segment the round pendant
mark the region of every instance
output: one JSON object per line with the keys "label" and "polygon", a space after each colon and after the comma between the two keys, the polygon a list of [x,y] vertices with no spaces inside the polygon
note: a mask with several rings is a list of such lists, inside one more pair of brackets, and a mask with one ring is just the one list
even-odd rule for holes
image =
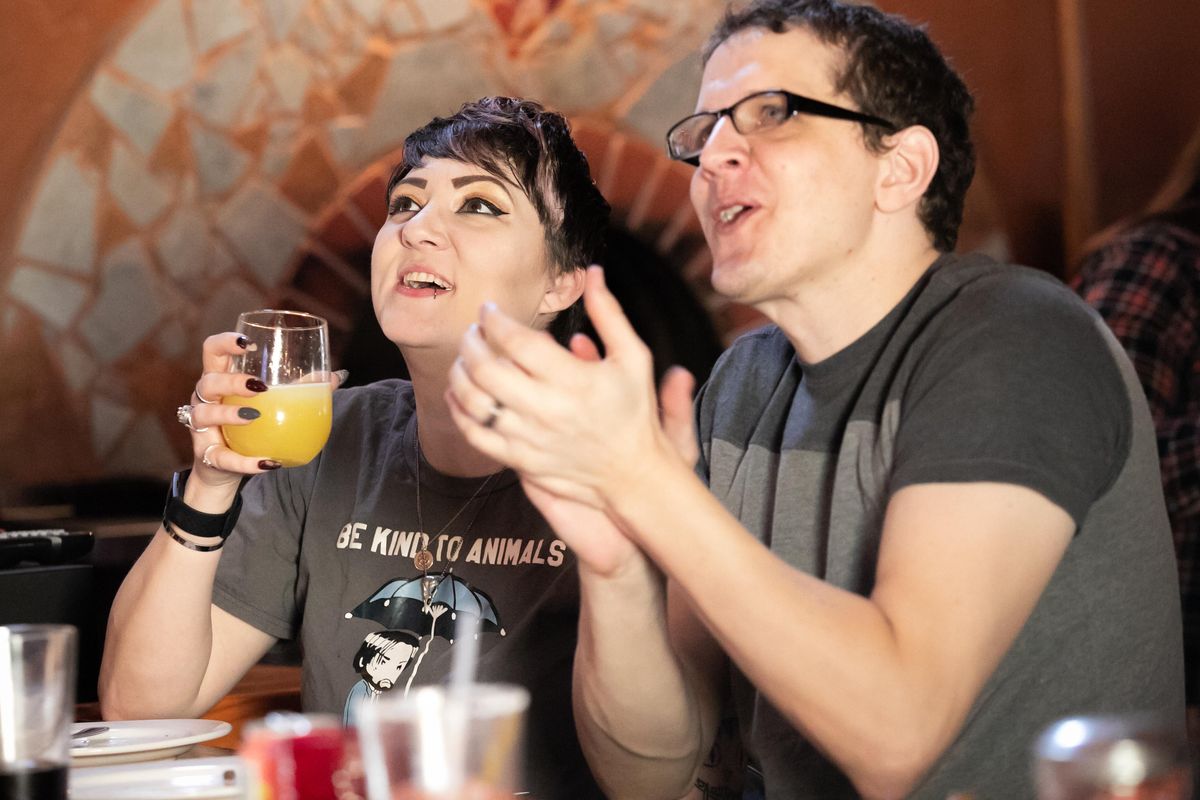
{"label": "round pendant", "polygon": [[413,558],[413,562],[415,567],[423,572],[431,568],[434,563],[434,559],[430,551],[426,549],[418,552]]}

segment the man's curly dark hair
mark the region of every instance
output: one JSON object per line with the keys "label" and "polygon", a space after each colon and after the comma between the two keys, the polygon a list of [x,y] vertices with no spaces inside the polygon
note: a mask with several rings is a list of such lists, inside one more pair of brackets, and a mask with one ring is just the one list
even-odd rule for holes
{"label": "man's curly dark hair", "polygon": [[[822,42],[839,48],[845,55],[842,72],[834,78],[834,89],[849,96],[861,111],[887,119],[901,129],[915,124],[928,128],[939,143],[939,166],[920,204],[918,214],[938,251],[951,252],[956,244],[966,193],[975,172],[975,156],[968,123],[975,103],[968,89],[922,28],[870,6],[843,3],[836,0],[755,0],[742,8],[730,8],[709,39],[703,54],[705,63],[724,41],[745,29],[760,28],[779,34],[799,27],[808,30]],[[884,152],[886,131],[864,123],[863,130],[867,146],[876,152]]]}

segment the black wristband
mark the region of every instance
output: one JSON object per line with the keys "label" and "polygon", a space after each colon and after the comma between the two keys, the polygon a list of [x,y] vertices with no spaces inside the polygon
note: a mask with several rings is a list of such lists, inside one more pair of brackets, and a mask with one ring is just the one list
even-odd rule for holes
{"label": "black wristband", "polygon": [[242,506],[241,485],[230,509],[222,514],[213,514],[197,511],[186,504],[181,498],[191,469],[174,473],[163,514],[163,524],[169,531],[171,525],[197,537],[226,539],[237,521]]}

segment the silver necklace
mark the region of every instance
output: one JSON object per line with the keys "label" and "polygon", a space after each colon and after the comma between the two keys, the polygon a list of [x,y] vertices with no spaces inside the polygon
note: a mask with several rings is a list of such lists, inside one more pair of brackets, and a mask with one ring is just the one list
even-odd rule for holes
{"label": "silver necklace", "polygon": [[[434,558],[428,547],[430,541],[441,536],[450,526],[483,491],[503,469],[490,474],[484,479],[467,500],[450,518],[433,537],[426,535],[422,514],[421,493],[421,454],[418,433],[414,423],[414,442],[416,478],[416,501],[419,530],[427,537],[423,540],[421,550],[413,556],[413,564],[424,576],[434,563]],[[470,531],[479,515],[483,504],[481,503],[463,532],[464,537]]]}

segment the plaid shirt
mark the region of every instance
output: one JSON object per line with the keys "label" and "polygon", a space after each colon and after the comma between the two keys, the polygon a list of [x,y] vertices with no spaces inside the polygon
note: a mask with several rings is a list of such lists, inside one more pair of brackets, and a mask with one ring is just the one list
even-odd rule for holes
{"label": "plaid shirt", "polygon": [[1200,435],[1200,206],[1167,216],[1153,217],[1128,228],[1085,259],[1072,285],[1105,319],[1130,356],[1146,392],[1156,428],[1164,491],[1178,558],[1182,594],[1189,703],[1200,701]]}

